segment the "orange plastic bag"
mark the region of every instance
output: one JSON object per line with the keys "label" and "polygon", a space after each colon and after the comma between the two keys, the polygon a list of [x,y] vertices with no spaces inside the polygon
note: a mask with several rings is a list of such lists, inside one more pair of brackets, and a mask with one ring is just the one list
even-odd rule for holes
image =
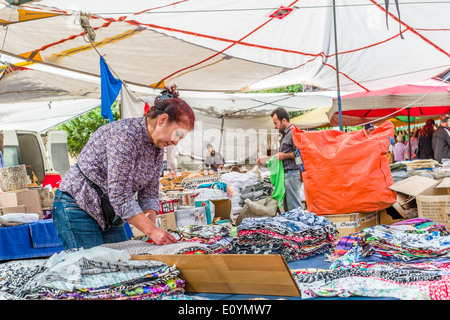
{"label": "orange plastic bag", "polygon": [[389,136],[394,137],[394,127],[391,121],[386,121],[376,128],[369,136],[362,130],[345,133],[337,130],[303,131],[295,127],[292,128],[294,144],[299,148],[305,170],[302,174],[308,211],[316,213],[317,215],[342,214],[354,212],[370,212],[384,209],[396,202],[396,193],[388,188],[393,182],[388,159],[386,155],[389,149],[390,141]]}

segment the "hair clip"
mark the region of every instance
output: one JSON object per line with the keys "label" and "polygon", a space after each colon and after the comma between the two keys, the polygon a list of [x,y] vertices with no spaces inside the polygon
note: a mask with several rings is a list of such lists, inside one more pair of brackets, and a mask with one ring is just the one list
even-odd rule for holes
{"label": "hair clip", "polygon": [[174,97],[170,92],[164,91],[166,92],[162,92],[157,98],[158,101],[163,101]]}

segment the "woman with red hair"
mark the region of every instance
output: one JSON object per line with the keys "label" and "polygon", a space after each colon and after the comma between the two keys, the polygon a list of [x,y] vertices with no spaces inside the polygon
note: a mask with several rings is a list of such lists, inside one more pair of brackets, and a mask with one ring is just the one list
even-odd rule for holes
{"label": "woman with red hair", "polygon": [[[123,225],[126,220],[159,245],[172,243],[177,240],[165,230],[158,228],[156,224],[156,215],[159,210],[159,179],[163,164],[163,148],[171,145],[175,145],[190,131],[194,128],[195,117],[192,109],[186,102],[179,98],[175,85],[162,91],[155,101],[154,105],[148,109],[145,117],[123,119],[100,127],[90,138],[78,157],[77,164],[72,166],[65,174],[55,196],[52,215],[59,236],[65,248],[88,248],[107,243],[124,241],[128,239]],[[137,192],[137,202],[133,198]]]}
{"label": "woman with red hair", "polygon": [[417,158],[420,159],[433,159],[433,151],[431,143],[432,139],[432,135],[435,130],[435,121],[432,119],[428,119],[423,127],[419,132],[418,141],[418,147]]}

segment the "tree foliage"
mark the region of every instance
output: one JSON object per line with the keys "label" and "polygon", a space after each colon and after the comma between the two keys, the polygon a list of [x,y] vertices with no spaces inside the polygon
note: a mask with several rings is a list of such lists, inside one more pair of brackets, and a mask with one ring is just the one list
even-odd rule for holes
{"label": "tree foliage", "polygon": [[[70,155],[75,158],[79,155],[84,146],[87,142],[92,134],[100,127],[110,122],[108,119],[104,119],[101,113],[101,107],[99,107],[88,113],[77,118],[67,122],[55,128],[55,130],[66,130],[68,137],[68,150]],[[114,119],[115,121],[120,119],[120,113],[119,108],[117,103],[114,103],[112,108]]]}

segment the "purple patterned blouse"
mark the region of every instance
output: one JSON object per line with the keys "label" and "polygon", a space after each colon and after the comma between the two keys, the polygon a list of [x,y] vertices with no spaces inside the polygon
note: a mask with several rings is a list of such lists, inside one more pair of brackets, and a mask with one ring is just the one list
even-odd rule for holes
{"label": "purple patterned blouse", "polygon": [[[102,126],[92,135],[80,154],[77,161],[84,174],[102,189],[109,199],[116,213],[124,219],[128,219],[146,210],[152,209],[158,212],[159,208],[159,179],[163,163],[163,150],[155,146],[149,140],[145,117],[124,119]],[[98,194],[87,182],[75,165],[72,165],[64,176],[59,189],[71,194],[78,206],[94,218],[103,229],[105,225]],[[137,203],[133,197],[137,191]]]}

